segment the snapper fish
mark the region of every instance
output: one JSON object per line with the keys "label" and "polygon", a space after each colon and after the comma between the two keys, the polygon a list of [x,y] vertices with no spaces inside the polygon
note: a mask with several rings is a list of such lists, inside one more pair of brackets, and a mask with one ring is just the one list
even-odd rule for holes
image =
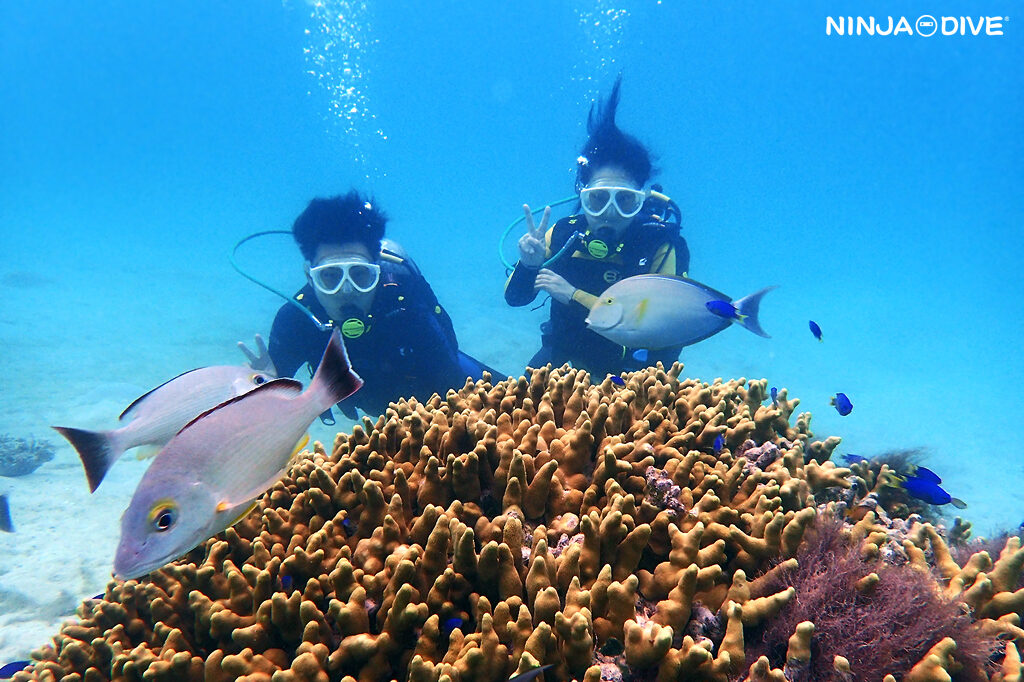
{"label": "snapper fish", "polygon": [[53,426],[55,430],[70,442],[80,456],[91,492],[95,491],[113,464],[126,450],[143,445],[165,445],[187,424],[198,415],[230,399],[246,393],[272,380],[273,376],[242,366],[211,366],[188,371],[156,387],[133,401],[121,414],[119,419],[124,425],[113,431],[90,431],[76,428]]}
{"label": "snapper fish", "polygon": [[141,479],[121,520],[121,534],[114,561],[114,576],[123,579],[138,578],[171,561],[245,517],[255,505],[256,499],[282,477],[293,457],[309,439],[304,432],[324,410],[356,392],[363,382],[351,367],[339,331],[335,330],[309,387],[304,392],[300,383],[292,379],[277,379],[219,405],[195,418],[168,442]]}
{"label": "snapper fish", "polygon": [[[659,349],[694,344],[718,333],[735,323],[760,336],[768,338],[758,322],[759,305],[763,296],[776,287],[769,287],[734,302],[728,296],[694,280],[683,277],[649,274],[626,277],[613,284],[604,291],[591,309],[586,319],[588,328],[608,339],[629,348]],[[725,315],[724,303],[735,309],[735,314]]]}

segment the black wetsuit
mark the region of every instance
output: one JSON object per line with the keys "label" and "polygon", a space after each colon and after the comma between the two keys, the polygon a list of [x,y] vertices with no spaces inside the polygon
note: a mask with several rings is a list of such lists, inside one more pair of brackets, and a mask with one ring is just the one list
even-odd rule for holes
{"label": "black wetsuit", "polygon": [[[542,347],[530,361],[530,367],[538,367],[550,362],[555,366],[569,362],[596,375],[626,371],[648,366],[660,361],[667,365],[678,358],[681,346],[647,352],[647,359],[641,361],[632,356],[637,349],[625,348],[588,329],[584,321],[590,308],[603,291],[620,279],[638,274],[653,273],[684,275],[689,269],[689,251],[685,241],[678,233],[679,226],[672,223],[659,223],[638,217],[623,234],[621,243],[609,243],[603,234],[589,234],[585,216],[575,215],[558,221],[546,234],[546,259],[558,252],[576,230],[585,238],[548,267],[578,289],[571,301],[565,305],[552,299],[549,320],[541,325]],[[511,306],[524,306],[535,300],[534,282],[539,269],[518,263],[506,285],[505,300]]]}
{"label": "black wetsuit", "polygon": [[[424,401],[436,392],[442,395],[450,388],[460,389],[468,376],[478,380],[486,367],[459,351],[457,338],[450,318],[417,268],[406,259],[381,259],[381,279],[370,310],[367,314],[353,309],[344,320],[333,320],[340,328],[352,366],[364,381],[363,388],[337,406],[350,418],[356,418],[356,407],[371,416],[382,414],[390,403],[402,397],[415,397]],[[271,331],[268,350],[279,376],[294,376],[304,363],[315,369],[330,338],[330,331],[321,331],[304,313],[287,303],[278,310]],[[294,297],[321,321],[326,323],[328,315],[317,299],[311,286],[307,285]]]}

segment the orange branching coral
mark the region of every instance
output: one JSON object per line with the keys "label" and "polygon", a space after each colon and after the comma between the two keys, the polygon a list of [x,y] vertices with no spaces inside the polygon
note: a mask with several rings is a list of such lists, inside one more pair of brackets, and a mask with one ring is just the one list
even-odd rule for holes
{"label": "orange branching coral", "polygon": [[[20,680],[180,680],[489,682],[551,664],[555,679],[595,681],[605,678],[675,680],[781,679],[767,659],[746,665],[746,633],[773,620],[797,596],[793,588],[772,589],[772,579],[790,567],[817,515],[817,498],[850,488],[849,471],[827,460],[838,440],[812,441],[807,413],[790,422],[798,402],[780,391],[776,405],[766,405],[767,381],[685,381],[679,364],[633,373],[622,387],[570,368],[543,368],[514,380],[472,383],[443,397],[395,402],[384,416],[335,439],[330,455],[319,443],[263,498],[255,513],[184,558],[137,582],[111,583],[103,599],[82,604],[79,623],[67,625]],[[983,566],[993,594],[978,586],[976,603],[1006,628],[1018,602],[996,598],[1003,574]],[[787,668],[805,668],[813,652],[814,625],[801,623],[789,635]],[[849,540],[879,550],[887,531],[869,515],[849,531]],[[1013,657],[1007,652],[1001,679],[1014,679]],[[980,575],[962,567],[956,574],[976,586]],[[836,657],[837,675],[850,668]],[[918,666],[927,675],[931,655]],[[949,652],[933,652],[940,665]]]}

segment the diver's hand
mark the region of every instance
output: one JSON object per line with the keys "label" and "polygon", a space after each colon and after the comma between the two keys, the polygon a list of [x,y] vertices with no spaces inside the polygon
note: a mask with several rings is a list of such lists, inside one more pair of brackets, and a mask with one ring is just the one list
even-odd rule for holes
{"label": "diver's hand", "polygon": [[256,334],[254,338],[256,347],[256,353],[249,349],[244,342],[238,342],[238,346],[242,353],[246,356],[249,365],[252,369],[277,377],[277,372],[261,335]]}
{"label": "diver's hand", "polygon": [[543,291],[547,293],[556,301],[563,304],[567,304],[571,301],[576,288],[563,277],[548,269],[541,269],[538,273],[535,279],[535,289],[538,291]]}
{"label": "diver's hand", "polygon": [[520,239],[518,243],[521,264],[531,267],[539,267],[545,262],[545,236],[551,211],[550,206],[546,207],[539,226],[535,225],[532,213],[528,205],[524,203],[523,208],[525,213],[528,230]]}

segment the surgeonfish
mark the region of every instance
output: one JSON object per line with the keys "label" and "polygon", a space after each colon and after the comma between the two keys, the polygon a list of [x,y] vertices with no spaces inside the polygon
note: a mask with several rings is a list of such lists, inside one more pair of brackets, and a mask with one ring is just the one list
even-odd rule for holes
{"label": "surgeonfish", "polygon": [[211,366],[188,371],[149,391],[135,400],[122,413],[118,420],[125,425],[110,431],[95,431],[59,426],[52,427],[68,440],[78,453],[83,464],[90,490],[95,491],[112,465],[126,450],[142,445],[164,445],[183,427],[198,415],[230,399],[248,392],[272,380],[271,376],[244,366]]}
{"label": "surgeonfish", "polygon": [[0,531],[13,533],[15,529],[11,518],[8,498],[6,494],[0,494]]}
{"label": "surgeonfish", "polygon": [[[735,322],[759,336],[768,337],[758,323],[758,311],[761,298],[775,287],[769,287],[732,303],[726,295],[689,278],[651,274],[643,274],[625,278],[614,283],[603,292],[588,314],[586,322],[590,329],[614,342],[629,348],[659,349],[696,343],[722,331]],[[738,312],[736,317],[728,319],[709,310],[707,304],[716,301],[730,302]]]}
{"label": "surgeonfish", "polygon": [[255,506],[255,500],[283,476],[292,458],[308,440],[306,430],[322,411],[354,393],[364,383],[351,368],[339,331],[335,330],[309,387],[303,392],[300,383],[292,379],[277,379],[219,405],[195,418],[167,443],[141,479],[121,520],[121,535],[114,561],[114,576],[123,579],[140,577],[171,561],[240,520]]}
{"label": "surgeonfish", "polygon": [[809,328],[812,334],[819,342],[823,342],[822,335],[822,331],[819,325],[813,320],[809,320]]}

